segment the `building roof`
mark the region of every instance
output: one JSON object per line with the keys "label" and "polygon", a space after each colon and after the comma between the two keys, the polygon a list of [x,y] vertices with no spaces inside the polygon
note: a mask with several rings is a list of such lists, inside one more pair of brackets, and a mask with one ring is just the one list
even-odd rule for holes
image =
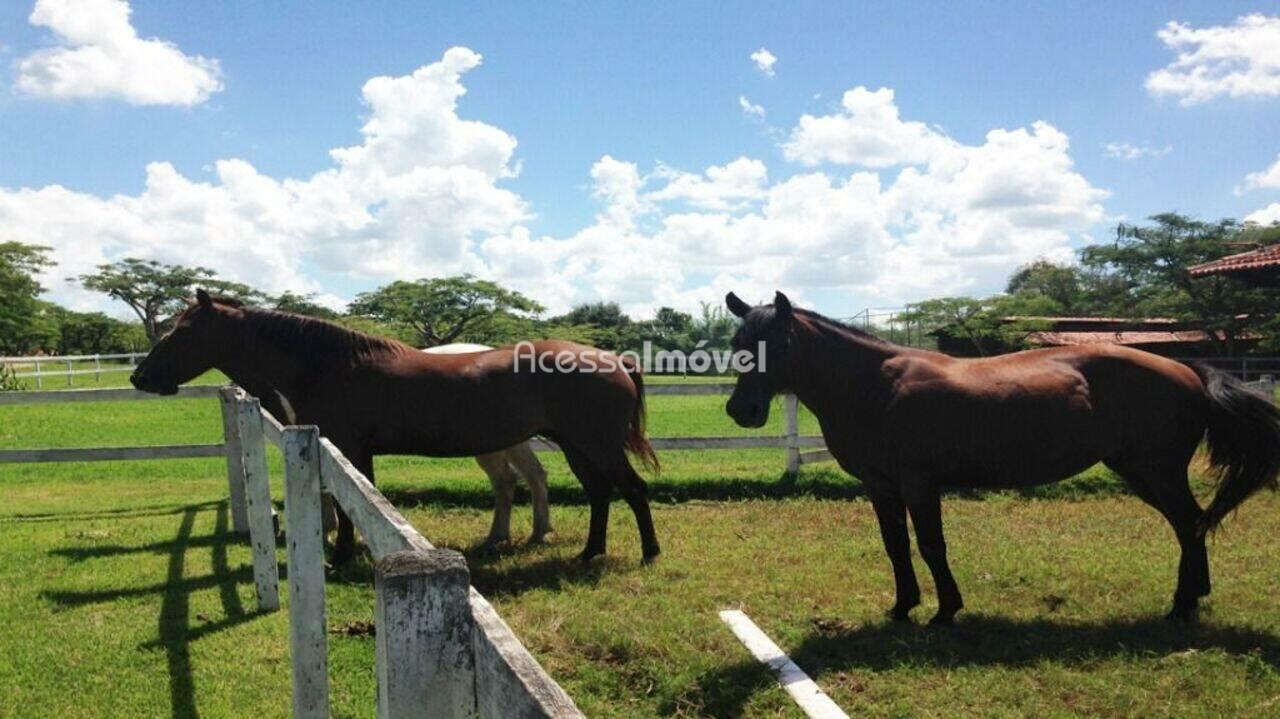
{"label": "building roof", "polygon": [[1276,244],[1249,251],[1226,256],[1216,260],[1189,267],[1188,272],[1193,276],[1206,276],[1210,275],[1265,270],[1275,271],[1280,269],[1280,244]]}
{"label": "building roof", "polygon": [[1079,331],[1057,332],[1049,331],[1028,333],[1027,343],[1041,345],[1056,346],[1102,344],[1141,345],[1166,344],[1193,344],[1209,341],[1210,337],[1206,332],[1197,330],[1185,331]]}

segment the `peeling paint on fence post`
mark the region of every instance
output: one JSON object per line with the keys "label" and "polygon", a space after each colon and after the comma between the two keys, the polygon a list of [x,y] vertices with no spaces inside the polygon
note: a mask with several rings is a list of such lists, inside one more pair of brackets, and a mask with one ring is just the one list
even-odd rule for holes
{"label": "peeling paint on fence post", "polygon": [[318,429],[313,426],[284,428],[284,439],[289,595],[290,637],[293,695],[293,716],[297,719],[328,719],[327,651],[323,531],[321,517],[321,491]]}
{"label": "peeling paint on fence post", "polygon": [[786,473],[794,476],[799,472],[800,466],[799,431],[798,424],[798,401],[796,395],[788,393],[784,397],[784,401],[786,425]]}
{"label": "peeling paint on fence post", "polygon": [[462,555],[449,549],[406,550],[390,554],[378,562],[375,571],[376,611],[376,665],[379,719],[400,719],[404,717],[430,717],[442,719],[457,719],[476,716],[475,669],[472,640],[473,624],[469,600],[469,573]]}
{"label": "peeling paint on fence post", "polygon": [[250,542],[252,548],[256,595],[259,611],[276,611],[279,607],[278,583],[279,579],[275,548],[275,535],[261,407],[258,399],[241,394],[236,404],[239,436],[242,454],[243,482],[246,499]]}
{"label": "peeling paint on fence post", "polygon": [[236,387],[226,387],[219,390],[219,399],[221,405],[227,466],[228,490],[233,532],[239,535],[247,535],[249,531],[242,461],[242,453],[238,423],[236,402],[242,391]]}

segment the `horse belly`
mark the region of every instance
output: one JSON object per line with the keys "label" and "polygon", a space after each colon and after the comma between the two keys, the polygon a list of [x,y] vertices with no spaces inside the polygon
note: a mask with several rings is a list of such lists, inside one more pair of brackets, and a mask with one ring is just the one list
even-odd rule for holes
{"label": "horse belly", "polygon": [[[924,428],[927,434],[916,434],[922,446],[935,448],[934,452],[918,452],[921,462],[929,466],[918,473],[930,475],[945,486],[960,488],[1013,488],[1041,485],[1064,480],[1089,468],[1106,456],[1115,438],[1108,433],[1085,395],[1073,401],[1015,401],[985,406],[976,402],[958,414],[940,413]],[[949,437],[949,441],[937,442],[938,437]]]}

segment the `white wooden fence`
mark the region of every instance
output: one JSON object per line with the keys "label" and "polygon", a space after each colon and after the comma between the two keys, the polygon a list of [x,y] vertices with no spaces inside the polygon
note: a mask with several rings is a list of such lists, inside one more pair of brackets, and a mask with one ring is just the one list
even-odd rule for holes
{"label": "white wooden fence", "polygon": [[[275,552],[276,524],[269,486],[266,443],[279,447],[285,458],[285,520],[288,558],[290,631],[294,717],[328,716],[327,631],[325,611],[321,493],[330,494],[355,523],[375,561],[378,717],[581,717],[571,698],[549,677],[484,598],[470,586],[468,568],[459,553],[434,548],[315,427],[285,427],[238,388],[181,387],[178,397],[218,397],[222,405],[224,443],[174,446],[0,450],[0,463],[120,460],[226,456],[233,530],[250,538],[257,605],[265,612],[280,608],[279,575]],[[821,438],[799,436],[795,397],[785,398],[787,434],[779,436],[653,438],[650,442],[659,450],[751,448],[786,449],[789,472],[823,451],[802,453],[803,447],[821,447]],[[86,390],[0,393],[0,405],[160,399],[132,389]],[[733,386],[725,384],[654,385],[648,388],[648,394],[728,394]],[[538,450],[555,450],[554,444],[538,441]]]}
{"label": "white wooden fence", "polygon": [[0,365],[7,365],[17,378],[33,378],[37,389],[43,388],[45,380],[65,376],[66,386],[72,386],[74,376],[94,375],[96,380],[100,382],[104,374],[131,372],[141,358],[145,358],[147,352],[137,353],[50,356],[0,357]]}

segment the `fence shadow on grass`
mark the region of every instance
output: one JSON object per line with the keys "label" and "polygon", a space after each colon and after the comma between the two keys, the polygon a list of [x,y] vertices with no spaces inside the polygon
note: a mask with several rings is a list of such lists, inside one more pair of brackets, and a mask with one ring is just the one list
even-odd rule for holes
{"label": "fence shadow on grass", "polygon": [[[195,701],[195,685],[190,656],[190,644],[195,640],[249,621],[257,616],[256,612],[246,611],[236,585],[253,582],[252,568],[229,569],[227,546],[240,540],[228,530],[229,507],[225,501],[186,506],[175,539],[131,547],[118,545],[62,548],[51,552],[78,561],[92,558],[151,552],[169,554],[165,583],[144,586],[83,592],[45,591],[41,595],[62,609],[126,598],[162,594],[157,629],[157,638],[140,645],[144,649],[164,649],[166,656],[169,679],[172,717],[199,717]],[[218,589],[223,615],[221,619],[209,621],[191,617],[190,596],[193,592],[214,587]],[[211,548],[211,574],[199,577],[186,577],[187,550],[202,547]],[[215,508],[216,514],[214,534],[204,537],[191,537],[198,513],[205,508]]]}
{"label": "fence shadow on grass", "polygon": [[[1268,672],[1280,666],[1280,637],[1259,630],[1218,625],[1210,621],[1191,627],[1173,625],[1158,617],[1097,622],[1072,622],[1043,619],[1021,620],[979,614],[960,617],[954,627],[942,629],[888,622],[857,626],[819,619],[798,646],[784,648],[794,661],[821,685],[823,676],[841,672],[880,672],[903,668],[935,667],[941,670],[975,666],[1031,667],[1044,660],[1084,667],[1109,657],[1142,657],[1155,662],[1177,662],[1183,652],[1217,650],[1265,665]],[[773,675],[755,660],[746,660],[705,673],[690,693],[668,699],[668,712],[682,705],[700,706],[710,716],[738,717],[753,694],[774,684]]]}
{"label": "fence shadow on grass", "polygon": [[[648,481],[650,500],[656,504],[677,504],[695,501],[735,501],[810,497],[824,499],[854,499],[866,496],[861,483],[837,471],[803,472],[798,478],[783,474],[774,478],[713,477],[692,479],[664,479],[661,475]],[[474,485],[455,483],[433,485],[426,479],[421,486],[399,484],[379,487],[389,501],[399,506],[429,505],[483,509],[493,508],[494,502],[493,492],[480,474]],[[556,483],[547,488],[551,506],[586,506],[588,502],[584,491],[576,484]],[[528,503],[528,494],[522,484],[517,486],[517,500],[522,503]]]}
{"label": "fence shadow on grass", "polygon": [[[650,499],[654,504],[679,504],[698,501],[734,501],[809,498],[829,500],[850,500],[866,498],[866,492],[861,482],[836,469],[824,467],[804,470],[797,476],[783,474],[773,477],[704,477],[685,479],[668,479],[661,475],[648,480]],[[435,506],[488,509],[494,506],[494,496],[487,482],[478,474],[474,483],[451,482],[433,485],[425,477],[422,485],[412,485],[401,482],[379,488],[391,502],[399,506],[431,505]],[[1124,484],[1108,472],[1090,471],[1062,482],[1017,490],[958,490],[946,492],[948,497],[979,499],[996,494],[1005,494],[1027,499],[1066,500],[1129,494]],[[576,484],[554,483],[548,489],[551,506],[586,506],[588,502],[584,491]],[[528,493],[523,485],[517,485],[517,502],[528,504]]]}
{"label": "fence shadow on grass", "polygon": [[513,597],[535,589],[545,589],[557,591],[569,586],[595,586],[606,573],[614,575],[640,569],[634,559],[610,556],[601,557],[585,564],[575,555],[546,557],[513,565],[501,562],[510,553],[496,553],[476,548],[465,552],[473,586],[487,598]]}

